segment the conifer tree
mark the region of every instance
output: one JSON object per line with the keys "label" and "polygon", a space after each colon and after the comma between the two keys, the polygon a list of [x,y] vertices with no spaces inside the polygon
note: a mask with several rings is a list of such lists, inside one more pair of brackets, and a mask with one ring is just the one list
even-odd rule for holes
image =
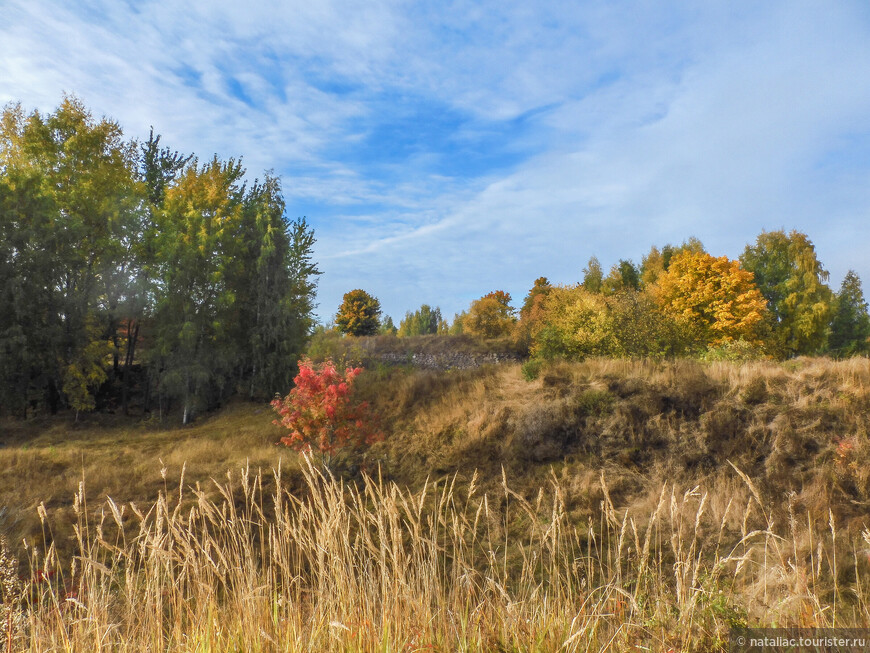
{"label": "conifer tree", "polygon": [[853,270],[849,270],[846,275],[836,296],[828,343],[829,349],[836,356],[845,357],[868,352],[870,348],[870,316],[868,316],[868,305],[864,297],[860,278]]}

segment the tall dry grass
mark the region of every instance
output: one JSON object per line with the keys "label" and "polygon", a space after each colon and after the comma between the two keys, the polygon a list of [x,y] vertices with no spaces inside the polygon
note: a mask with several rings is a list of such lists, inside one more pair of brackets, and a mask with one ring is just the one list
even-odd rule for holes
{"label": "tall dry grass", "polygon": [[718,493],[717,477],[730,459],[751,477],[768,503],[777,507],[774,513],[780,527],[787,523],[786,497],[793,492],[797,512],[809,510],[818,520],[826,519],[830,508],[852,534],[864,527],[870,505],[870,360],[799,359],[785,363],[700,363],[696,361],[636,361],[607,359],[546,365],[534,383],[523,380],[518,364],[451,373],[403,373],[371,383],[366,397],[383,417],[390,437],[372,449],[371,458],[380,460],[395,480],[414,486],[431,473],[461,473],[467,478],[477,468],[487,489],[503,465],[519,490],[532,492],[549,467],[554,467],[570,491],[567,501],[576,518],[599,504],[598,469],[605,468],[618,505],[627,505],[656,491],[657,484],[668,478],[688,487],[699,483]]}
{"label": "tall dry grass", "polygon": [[[603,499],[596,518],[577,523],[566,510],[563,485],[553,474],[531,500],[512,490],[504,474],[497,492],[481,493],[474,478],[466,485],[450,479],[412,491],[375,477],[348,485],[305,460],[303,491],[288,492],[279,468],[270,481],[246,468],[215,485],[219,498],[213,501],[201,487],[185,488],[183,476],[171,502],[164,493],[149,507],[105,501],[95,522],[82,485],[74,500],[76,556],[62,563],[55,549],[26,551],[30,580],[3,584],[3,648],[8,651],[530,651],[709,651],[723,648],[730,627],[749,624],[819,626],[870,625],[867,549],[870,533],[851,539],[841,533],[833,517],[822,526],[791,510],[787,528],[780,528],[753,482],[735,467],[732,474],[744,491],[726,500],[699,487],[683,488],[664,483],[644,513],[616,508],[603,473],[599,480]],[[4,542],[0,570],[9,569],[9,544]],[[52,525],[42,510],[46,530]]]}
{"label": "tall dry grass", "polygon": [[[0,651],[607,650],[720,650],[731,625],[869,626],[868,579],[870,572],[870,362],[809,359],[779,364],[593,360],[547,366],[535,382],[524,381],[517,365],[448,373],[374,369],[361,387],[381,414],[389,437],[341,473],[355,481],[335,480],[307,462],[266,476],[245,470],[215,484],[205,481],[250,455],[253,467],[271,468],[280,454],[270,413],[242,405],[191,428],[174,431],[75,427],[14,438],[0,451],[0,462],[13,472],[0,477],[0,531],[12,536],[0,548]],[[175,474],[187,462],[186,478],[173,485],[152,474],[159,459]],[[368,478],[358,470],[381,462],[384,477]]]}

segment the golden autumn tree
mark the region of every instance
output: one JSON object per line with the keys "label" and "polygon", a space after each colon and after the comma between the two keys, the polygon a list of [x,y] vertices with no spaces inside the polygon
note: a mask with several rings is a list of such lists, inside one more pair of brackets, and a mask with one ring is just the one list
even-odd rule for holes
{"label": "golden autumn tree", "polygon": [[355,289],[345,294],[335,319],[336,327],[343,333],[354,336],[363,336],[376,335],[380,328],[380,321],[381,309],[379,300],[362,289]]}
{"label": "golden autumn tree", "polygon": [[654,291],[662,311],[671,316],[688,330],[697,344],[708,346],[718,346],[741,339],[753,345],[763,345],[762,330],[767,310],[765,299],[755,284],[752,273],[742,269],[738,261],[733,261],[724,256],[715,257],[703,252],[684,251],[674,256],[666,272],[659,276]]}
{"label": "golden autumn tree", "polygon": [[513,329],[516,321],[514,316],[515,310],[510,304],[511,298],[509,293],[499,290],[487,294],[472,303],[467,314],[462,321],[463,332],[482,338],[496,338],[509,335]]}
{"label": "golden autumn tree", "polygon": [[543,359],[582,360],[589,356],[611,356],[617,346],[611,316],[606,299],[602,294],[588,291],[583,285],[569,286],[553,286],[542,300],[543,315],[532,337],[530,350],[533,357]]}

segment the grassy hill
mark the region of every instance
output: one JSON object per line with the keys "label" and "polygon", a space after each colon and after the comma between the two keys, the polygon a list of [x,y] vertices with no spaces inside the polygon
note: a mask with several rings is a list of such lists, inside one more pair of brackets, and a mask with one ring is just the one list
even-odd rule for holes
{"label": "grassy hill", "polygon": [[84,651],[102,636],[121,650],[224,650],[452,650],[460,646],[472,650],[713,650],[726,647],[728,628],[745,625],[870,626],[870,517],[870,361],[799,359],[785,364],[610,361],[550,365],[529,383],[517,363],[442,372],[376,364],[360,377],[359,393],[373,404],[387,438],[367,451],[336,461],[334,480],[275,442],[281,433],[268,406],[238,403],[187,428],[174,429],[94,415],[79,425],[66,418],[3,423],[0,529],[9,553],[53,573],[52,580],[19,591],[36,608],[20,615],[12,636],[40,651],[65,637]]}
{"label": "grassy hill", "polygon": [[834,362],[824,359],[800,359],[787,363],[731,363],[595,361],[573,364],[555,364],[543,370],[535,382],[524,381],[518,365],[495,366],[460,372],[383,371],[369,378],[362,390],[384,418],[390,437],[369,452],[398,483],[418,486],[424,478],[458,471],[467,478],[477,469],[480,478],[500,481],[502,467],[516,485],[534,490],[552,472],[566,485],[568,502],[596,506],[601,498],[599,475],[604,470],[614,492],[628,503],[668,482],[730,488],[739,478],[729,462],[747,474],[768,499],[779,502],[790,496],[796,510],[828,511],[844,521],[861,525],[870,502],[870,463],[867,435],[870,424],[870,366],[865,358]]}

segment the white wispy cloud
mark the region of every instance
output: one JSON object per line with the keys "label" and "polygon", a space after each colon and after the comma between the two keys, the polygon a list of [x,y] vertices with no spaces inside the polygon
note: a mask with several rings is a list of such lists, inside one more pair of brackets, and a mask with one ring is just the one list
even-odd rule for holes
{"label": "white wispy cloud", "polygon": [[[870,126],[870,80],[864,72],[870,63],[867,17],[851,11],[807,6],[798,12],[790,4],[748,19],[695,24],[695,41],[707,44],[680,61],[626,68],[617,80],[578,99],[567,100],[547,118],[560,140],[548,151],[529,160],[447,214],[441,228],[431,227],[411,235],[445,257],[437,268],[444,276],[431,274],[407,239],[380,242],[373,259],[393,261],[392,267],[371,272],[373,277],[400,273],[444,289],[473,287],[472,297],[502,285],[521,296],[538,274],[563,282],[577,281],[588,257],[596,253],[606,264],[624,256],[639,260],[652,243],[678,242],[691,235],[700,236],[712,251],[737,256],[761,229],[796,228],[810,233],[835,282],[852,266],[866,278],[870,272],[867,260],[870,167],[866,147]],[[827,157],[839,157],[856,135],[864,135],[863,155],[825,180],[819,168]]]}
{"label": "white wispy cloud", "polygon": [[144,137],[153,124],[169,146],[204,157],[242,155],[252,177],[269,168],[283,175],[290,215],[307,214],[317,230],[321,268],[321,315],[327,318],[349,288],[370,288],[394,317],[425,302],[456,312],[481,293],[501,287],[520,297],[540,274],[562,283],[577,280],[590,254],[607,264],[628,256],[638,261],[649,246],[699,236],[711,251],[736,256],[761,229],[798,228],[810,234],[836,282],[851,267],[870,280],[866,251],[870,238],[870,11],[861,3],[630,3],[595,2],[556,7],[544,3],[455,1],[435,4],[392,2],[151,2],[8,0],[0,8],[0,99],[51,111],[65,90],[79,95],[95,112],[116,118],[131,135]]}

